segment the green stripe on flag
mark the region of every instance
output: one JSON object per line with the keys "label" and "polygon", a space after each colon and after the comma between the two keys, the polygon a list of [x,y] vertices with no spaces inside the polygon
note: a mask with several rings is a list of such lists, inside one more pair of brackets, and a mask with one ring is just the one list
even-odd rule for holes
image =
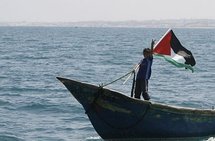
{"label": "green stripe on flag", "polygon": [[155,57],[160,58],[164,58],[165,60],[179,68],[185,68],[190,69],[193,73],[194,71],[194,70],[192,66],[190,65],[185,64],[181,63],[178,62],[174,60],[170,57],[164,55],[158,54],[154,54]]}

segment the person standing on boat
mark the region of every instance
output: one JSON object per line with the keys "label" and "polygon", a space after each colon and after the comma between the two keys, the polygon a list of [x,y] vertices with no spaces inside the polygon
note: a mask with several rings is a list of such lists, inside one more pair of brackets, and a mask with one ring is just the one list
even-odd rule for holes
{"label": "person standing on boat", "polygon": [[148,80],[150,79],[151,75],[151,68],[153,61],[153,48],[155,41],[156,40],[152,40],[151,45],[151,50],[150,48],[146,48],[143,50],[143,54],[144,58],[142,59],[138,65],[139,65],[139,68],[136,79],[135,92],[135,98],[136,98],[140,99],[141,93],[143,97],[146,100],[150,100],[150,97],[148,93]]}

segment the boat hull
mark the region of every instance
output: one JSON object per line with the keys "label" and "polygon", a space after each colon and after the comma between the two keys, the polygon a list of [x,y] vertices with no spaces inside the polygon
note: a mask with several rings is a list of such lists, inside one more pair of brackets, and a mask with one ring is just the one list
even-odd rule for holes
{"label": "boat hull", "polygon": [[142,138],[171,138],[198,137],[214,135],[215,133],[215,110],[200,110],[196,109],[175,107],[162,104],[154,103],[137,99],[131,98],[122,94],[118,92],[88,84],[68,79],[57,77],[66,87],[77,100],[81,103],[85,110],[92,124],[97,132],[103,139]]}

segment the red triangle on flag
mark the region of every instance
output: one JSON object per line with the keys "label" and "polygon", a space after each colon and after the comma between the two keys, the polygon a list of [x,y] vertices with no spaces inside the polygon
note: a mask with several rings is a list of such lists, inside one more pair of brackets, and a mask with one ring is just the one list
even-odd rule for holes
{"label": "red triangle on flag", "polygon": [[155,46],[155,48],[153,50],[154,53],[165,55],[169,55],[170,57],[171,53],[171,47],[170,43],[172,35],[171,29],[170,31],[169,29],[166,33]]}

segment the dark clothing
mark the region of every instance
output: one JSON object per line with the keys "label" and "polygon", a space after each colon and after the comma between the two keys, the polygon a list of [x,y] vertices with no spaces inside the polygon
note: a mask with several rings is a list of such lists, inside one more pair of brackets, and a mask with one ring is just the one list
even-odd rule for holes
{"label": "dark clothing", "polygon": [[140,63],[139,70],[137,74],[135,90],[135,98],[141,99],[140,98],[141,93],[142,95],[145,100],[149,100],[150,98],[148,94],[148,80],[150,79],[151,75],[151,68],[153,60],[153,57],[147,57],[143,59],[142,59]]}
{"label": "dark clothing", "polygon": [[153,60],[153,57],[148,57],[146,58],[145,58],[140,61],[140,65],[139,70],[137,74],[137,79],[140,79],[149,80],[151,76],[151,68]]}
{"label": "dark clothing", "polygon": [[135,94],[135,98],[141,99],[140,98],[141,92],[142,94],[142,95],[145,100],[149,100],[150,98],[148,94],[148,80],[144,80],[138,79],[136,81]]}

